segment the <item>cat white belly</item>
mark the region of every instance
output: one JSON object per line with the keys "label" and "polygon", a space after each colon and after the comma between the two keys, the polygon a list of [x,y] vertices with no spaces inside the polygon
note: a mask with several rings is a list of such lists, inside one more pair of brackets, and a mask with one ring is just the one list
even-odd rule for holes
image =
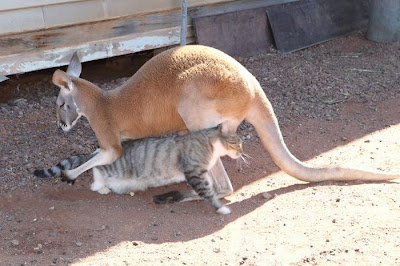
{"label": "cat white belly", "polygon": [[186,180],[183,173],[175,173],[175,175],[171,177],[155,177],[153,176],[137,178],[122,178],[104,177],[98,169],[94,168],[93,171],[93,177],[94,181],[91,186],[91,191],[96,191],[102,194],[106,194],[112,191],[118,194],[127,194],[131,192],[139,191],[143,191],[151,187],[159,187],[182,182]]}

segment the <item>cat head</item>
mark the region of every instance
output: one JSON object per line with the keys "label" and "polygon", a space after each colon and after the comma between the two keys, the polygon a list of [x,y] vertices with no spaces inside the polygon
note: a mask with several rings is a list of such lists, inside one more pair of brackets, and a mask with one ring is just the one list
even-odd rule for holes
{"label": "cat head", "polygon": [[221,126],[218,126],[217,128],[219,136],[219,139],[221,143],[224,150],[224,154],[234,159],[237,159],[241,157],[243,153],[242,142],[242,140],[238,134],[234,133],[225,132],[223,131]]}

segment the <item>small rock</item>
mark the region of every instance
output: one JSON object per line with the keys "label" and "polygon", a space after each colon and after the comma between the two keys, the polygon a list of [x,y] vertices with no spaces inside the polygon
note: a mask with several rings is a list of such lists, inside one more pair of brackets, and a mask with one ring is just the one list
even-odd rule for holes
{"label": "small rock", "polygon": [[107,225],[106,225],[102,225],[100,229],[99,230],[99,231],[103,231],[109,228],[108,227]]}
{"label": "small rock", "polygon": [[213,248],[213,252],[218,253],[222,252],[221,251],[220,248]]}
{"label": "small rock", "polygon": [[11,244],[16,247],[17,246],[19,245],[19,241],[14,239],[14,240],[11,241]]}
{"label": "small rock", "polygon": [[341,138],[342,141],[347,141],[349,139],[347,137],[343,136]]}
{"label": "small rock", "polygon": [[182,236],[182,233],[180,231],[176,231],[178,232],[175,232],[175,236],[178,237]]}
{"label": "small rock", "polygon": [[13,101],[13,105],[19,106],[23,106],[26,105],[27,101],[27,100],[23,98],[18,98],[20,99],[15,99],[17,100]]}
{"label": "small rock", "polygon": [[129,195],[133,197],[135,194],[134,192],[130,192]]}
{"label": "small rock", "polygon": [[263,192],[265,193],[262,193],[262,197],[265,199],[270,200],[268,199],[272,199],[276,197],[276,195],[271,195],[271,194],[267,192]]}
{"label": "small rock", "polygon": [[337,222],[335,218],[334,220],[333,218],[332,223],[336,223]]}
{"label": "small rock", "polygon": [[11,215],[7,217],[7,221],[14,221],[14,217],[15,216]]}
{"label": "small rock", "polygon": [[50,210],[54,210],[56,208],[53,206],[48,209]]}
{"label": "small rock", "polygon": [[37,252],[40,252],[41,251],[43,246],[41,244],[37,244],[39,245],[33,249]]}
{"label": "small rock", "polygon": [[76,241],[75,244],[77,247],[80,247],[84,244],[82,242],[78,241]]}
{"label": "small rock", "polygon": [[134,246],[138,246],[139,244],[137,242],[133,241],[132,243]]}

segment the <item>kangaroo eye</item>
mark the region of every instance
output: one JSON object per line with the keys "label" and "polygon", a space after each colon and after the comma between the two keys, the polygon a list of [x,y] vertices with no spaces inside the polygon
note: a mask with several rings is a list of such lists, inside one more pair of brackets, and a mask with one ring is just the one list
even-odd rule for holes
{"label": "kangaroo eye", "polygon": [[66,105],[66,108],[69,109],[70,109],[70,105]]}
{"label": "kangaroo eye", "polygon": [[65,104],[65,102],[63,102],[60,106],[61,109]]}

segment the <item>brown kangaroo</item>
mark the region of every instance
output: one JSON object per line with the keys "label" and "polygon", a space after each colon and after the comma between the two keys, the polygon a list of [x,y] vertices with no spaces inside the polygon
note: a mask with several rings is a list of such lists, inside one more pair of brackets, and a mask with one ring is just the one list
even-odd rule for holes
{"label": "brown kangaroo", "polygon": [[121,86],[111,91],[104,91],[88,81],[80,78],[81,65],[75,53],[66,72],[57,69],[53,76],[53,82],[61,88],[57,101],[57,109],[58,123],[65,132],[71,129],[82,115],[86,117],[95,133],[100,145],[100,152],[87,162],[77,168],[66,172],[67,177],[72,180],[85,171],[99,165],[110,164],[122,155],[121,141],[125,139],[134,139],[160,135],[176,131],[197,130],[214,127],[221,123],[223,133],[233,133],[244,119],[253,125],[265,148],[270,154],[274,162],[284,171],[297,179],[309,182],[315,182],[327,180],[368,180],[372,181],[398,179],[400,174],[391,174],[338,167],[332,168],[318,168],[310,167],[293,156],[285,145],[272,107],[256,78],[244,67],[230,56],[216,49],[199,45],[189,45],[168,50],[154,57]]}

